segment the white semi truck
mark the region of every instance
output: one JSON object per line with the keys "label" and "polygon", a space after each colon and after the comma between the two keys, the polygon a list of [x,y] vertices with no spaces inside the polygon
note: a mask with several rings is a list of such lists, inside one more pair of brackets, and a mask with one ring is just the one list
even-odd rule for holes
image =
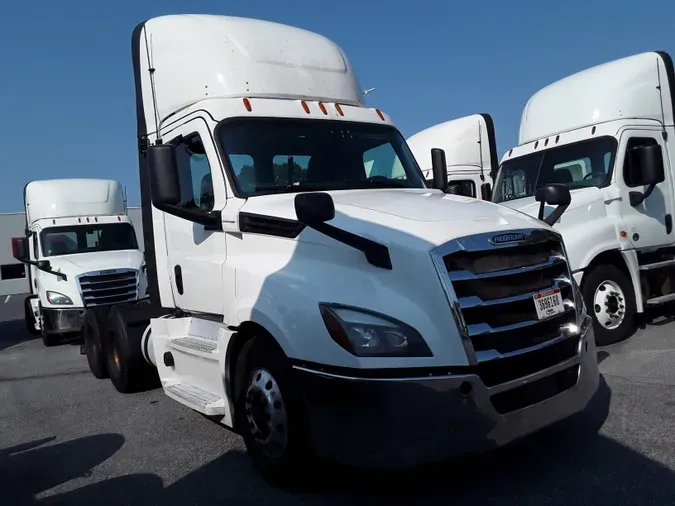
{"label": "white semi truck", "polygon": [[[157,373],[166,395],[240,433],[256,466],[272,481],[307,479],[303,470],[315,455],[359,466],[394,467],[409,466],[499,446],[583,410],[598,387],[598,369],[590,320],[571,276],[561,236],[542,221],[491,202],[443,193],[447,180],[443,150],[434,150],[435,189],[430,189],[402,136],[383,112],[364,106],[358,81],[344,52],[330,40],[299,28],[258,20],[206,15],[170,15],[141,22],[132,35],[143,222],[150,302],[112,306],[100,328],[84,328],[103,339],[111,381],[120,392],[136,391]],[[570,194],[563,186],[550,186],[540,191],[540,199],[564,206]]]}
{"label": "white semi truck", "polygon": [[551,183],[562,183],[571,190],[571,205],[554,226],[564,237],[575,279],[580,284],[589,312],[593,315],[596,339],[599,344],[609,344],[626,338],[633,329],[635,314],[675,298],[675,239],[673,232],[674,160],[675,78],[671,56],[663,52],[647,52],[594,67],[567,77],[540,90],[529,99],[522,113],[518,145],[504,155],[496,182],[493,201],[536,216],[540,212],[535,197],[536,189]]}
{"label": "white semi truck", "polygon": [[96,179],[60,179],[28,182],[24,190],[24,198],[26,221],[26,236],[12,239],[13,253],[17,260],[27,263],[31,293],[25,300],[25,319],[29,332],[41,335],[46,347],[57,343],[61,336],[80,332],[83,326],[85,309],[90,307],[132,301],[144,296],[146,288],[143,253],[140,251],[134,229],[126,212],[126,202],[123,188],[117,181]]}
{"label": "white semi truck", "polygon": [[408,138],[407,142],[425,177],[429,181],[433,178],[431,148],[441,148],[446,152],[447,173],[449,185],[446,192],[490,200],[493,181],[499,162],[496,147],[494,123],[490,114],[476,114],[438,124],[421,131]]}

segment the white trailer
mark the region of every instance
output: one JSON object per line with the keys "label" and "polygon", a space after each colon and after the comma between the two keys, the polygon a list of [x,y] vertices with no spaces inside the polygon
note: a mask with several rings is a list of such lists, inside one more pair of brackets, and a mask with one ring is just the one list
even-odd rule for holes
{"label": "white trailer", "polygon": [[447,173],[449,185],[447,192],[490,200],[493,177],[497,170],[499,161],[497,156],[494,123],[490,114],[476,114],[438,124],[421,131],[408,138],[407,142],[427,180],[431,180],[433,176],[432,169],[431,148],[441,148],[446,152]]}
{"label": "white trailer", "polygon": [[[314,455],[366,467],[406,467],[501,445],[583,410],[598,386],[598,369],[590,321],[570,272],[562,239],[551,227],[522,213],[488,202],[444,193],[447,181],[443,150],[433,151],[436,190],[429,188],[403,137],[383,112],[364,106],[358,81],[344,52],[328,38],[298,28],[258,20],[206,15],[173,15],[150,19],[136,27],[131,40],[136,87],[139,163],[150,302],[114,306],[100,328],[89,328],[106,342],[108,373],[119,392],[135,391],[156,374],[168,396],[240,433],[257,467],[271,480],[303,480]],[[552,186],[541,193],[551,202],[564,204],[570,193]]]}
{"label": "white trailer", "polygon": [[27,184],[24,191],[26,225],[25,236],[12,239],[13,254],[16,259],[28,265],[30,294],[25,300],[25,318],[29,332],[41,335],[45,346],[56,344],[61,336],[80,332],[83,326],[85,309],[94,306],[134,301],[145,295],[146,288],[143,253],[139,249],[135,231],[126,213],[124,190],[118,182],[110,180],[88,179],[36,180]]}
{"label": "white trailer", "polygon": [[673,145],[675,76],[671,57],[665,52],[647,52],[594,67],[567,77],[540,90],[529,99],[523,111],[518,145],[505,154],[497,177],[493,201],[536,216],[539,212],[534,196],[537,188],[550,183],[562,183],[571,190],[571,205],[554,226],[564,237],[575,279],[581,286],[589,312],[593,315],[596,339],[602,345],[625,339],[633,329],[635,314],[675,298],[675,239],[673,235],[674,152]]}

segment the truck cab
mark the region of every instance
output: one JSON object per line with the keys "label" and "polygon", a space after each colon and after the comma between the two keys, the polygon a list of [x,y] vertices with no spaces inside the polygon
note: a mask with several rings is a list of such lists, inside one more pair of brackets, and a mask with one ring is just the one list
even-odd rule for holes
{"label": "truck cab", "polygon": [[490,201],[494,175],[498,167],[494,123],[490,114],[476,114],[438,124],[421,131],[408,138],[407,142],[428,182],[433,177],[431,154],[431,148],[442,148],[446,155],[448,185],[447,192]]}
{"label": "truck cab", "polygon": [[576,281],[581,285],[586,304],[594,320],[596,338],[600,344],[610,344],[626,338],[632,332],[636,313],[675,298],[675,240],[673,234],[673,137],[675,77],[671,57],[665,52],[647,52],[603,64],[569,76],[540,90],[529,99],[522,113],[518,144],[502,157],[492,201],[534,215],[539,212],[535,194],[539,187],[552,183],[564,184],[571,192],[571,205],[553,226],[563,234]]}
{"label": "truck cab", "polygon": [[346,54],[335,43],[318,34],[282,24],[228,16],[176,15],[153,18],[139,25],[131,36],[136,92],[140,179],[150,303],[113,306],[99,332],[108,344],[107,366],[111,381],[120,392],[134,392],[154,373],[168,396],[240,433],[257,468],[275,483],[306,479],[315,455],[364,467],[407,467],[498,446],[583,410],[599,385],[591,322],[571,276],[561,236],[541,220],[493,203],[443,192],[448,183],[444,150],[433,149],[434,188],[429,188],[407,144],[386,113],[364,105],[361,89]]}
{"label": "truck cab", "polygon": [[24,189],[26,224],[26,236],[13,239],[14,257],[28,264],[31,293],[26,299],[26,323],[30,332],[41,334],[45,345],[55,344],[60,336],[79,333],[83,325],[83,316],[86,308],[136,300],[146,294],[144,255],[139,248],[134,228],[126,212],[126,203],[122,186],[117,181],[92,179],[60,179],[29,182]]}

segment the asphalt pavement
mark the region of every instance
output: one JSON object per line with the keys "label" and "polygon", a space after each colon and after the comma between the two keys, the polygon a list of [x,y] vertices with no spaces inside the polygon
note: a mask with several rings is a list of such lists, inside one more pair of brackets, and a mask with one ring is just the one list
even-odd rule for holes
{"label": "asphalt pavement", "polygon": [[0,505],[104,504],[221,505],[408,505],[596,505],[675,505],[675,320],[662,315],[624,342],[599,351],[602,384],[588,412],[499,451],[413,471],[395,472],[361,471],[334,467],[307,476],[307,481],[316,485],[301,492],[287,493],[268,486],[252,468],[240,437],[164,396],[160,389],[132,395],[119,395],[108,380],[97,380],[89,373],[86,361],[75,342],[45,349],[40,340],[24,331],[21,297],[0,298]]}

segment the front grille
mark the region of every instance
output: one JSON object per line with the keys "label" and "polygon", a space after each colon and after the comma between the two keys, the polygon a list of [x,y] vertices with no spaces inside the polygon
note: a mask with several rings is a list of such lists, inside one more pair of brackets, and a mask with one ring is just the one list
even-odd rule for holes
{"label": "front grille", "polygon": [[138,271],[131,269],[118,269],[87,273],[78,277],[79,285],[85,307],[115,304],[131,301],[135,301],[138,297]]}
{"label": "front grille", "polygon": [[[483,234],[462,238],[440,247],[434,254],[434,258],[444,280],[468,350],[478,362],[520,354],[565,339],[567,326],[576,323],[574,292],[570,272],[561,238],[553,232],[541,229],[529,229],[511,232],[504,243],[497,240],[506,234]],[[548,319],[538,320],[533,297],[536,293],[553,288],[560,288],[566,311]]]}

